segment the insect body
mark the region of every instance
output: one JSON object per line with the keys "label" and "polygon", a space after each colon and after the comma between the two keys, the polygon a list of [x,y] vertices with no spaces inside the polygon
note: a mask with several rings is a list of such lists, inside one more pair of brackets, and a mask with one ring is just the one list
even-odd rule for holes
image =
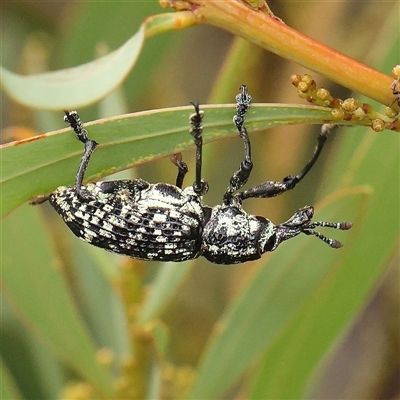
{"label": "insect body", "polygon": [[280,181],[268,181],[244,191],[239,191],[249,179],[252,168],[250,140],[244,125],[245,115],[250,107],[251,97],[247,92],[246,86],[241,86],[241,91],[236,97],[237,106],[234,122],[245,147],[245,157],[239,168],[232,176],[221,205],[210,207],[203,203],[202,197],[208,190],[208,183],[201,178],[202,158],[202,122],[203,114],[197,103],[193,103],[195,111],[190,117],[191,132],[196,148],[196,179],[192,186],[182,189],[183,181],[188,169],[185,163],[175,157],[173,161],[179,169],[175,185],[164,183],[151,184],[141,179],[91,183],[83,184],[84,174],[91,156],[97,145],[95,141],[89,139],[77,113],[66,111],[64,119],[74,130],[77,137],[86,147],[77,172],[75,186],[59,187],[47,198],[75,235],[89,243],[113,252],[144,260],[173,261],[183,261],[203,256],[211,262],[218,264],[236,264],[260,258],[263,253],[274,250],[284,241],[302,233],[315,236],[334,248],[342,247],[341,242],[326,237],[313,229],[319,226],[347,230],[353,225],[348,222],[335,223],[323,222],[312,222],[314,207],[306,206],[296,211],[289,220],[277,226],[266,218],[247,214],[242,207],[242,202],[248,198],[259,197],[273,197],[293,188],[302,180],[317,160],[332,126],[323,124],[313,156],[299,174],[287,177]]}
{"label": "insect body", "polygon": [[93,198],[84,200],[74,191],[67,187],[60,187],[50,196],[50,202],[76,236],[96,246],[118,253],[146,260],[157,259],[168,261],[181,261],[193,258],[193,254],[199,254],[201,242],[201,222],[203,218],[203,206],[191,188],[183,190],[168,184],[156,184],[152,185],[142,180],[121,181],[90,183],[82,188],[85,193]]}

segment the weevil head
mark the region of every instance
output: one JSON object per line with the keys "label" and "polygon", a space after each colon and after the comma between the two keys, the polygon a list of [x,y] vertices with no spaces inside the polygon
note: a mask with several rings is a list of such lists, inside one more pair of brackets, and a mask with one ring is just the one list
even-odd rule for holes
{"label": "weevil head", "polygon": [[310,206],[306,206],[296,211],[286,222],[276,226],[269,220],[263,217],[256,217],[262,225],[262,229],[260,230],[259,241],[259,246],[261,254],[268,252],[274,251],[282,242],[292,238],[305,231],[308,227],[314,213],[314,208]]}

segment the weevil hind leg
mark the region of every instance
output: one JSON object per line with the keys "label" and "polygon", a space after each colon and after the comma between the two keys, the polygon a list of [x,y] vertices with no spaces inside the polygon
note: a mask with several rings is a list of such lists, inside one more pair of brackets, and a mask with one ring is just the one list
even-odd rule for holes
{"label": "weevil hind leg", "polygon": [[81,189],[85,173],[91,157],[93,153],[98,145],[96,141],[89,139],[87,131],[83,127],[81,119],[76,111],[65,111],[64,121],[69,124],[74,131],[78,140],[84,143],[84,154],[83,154],[76,174],[75,187],[76,191],[82,198],[86,197],[84,191],[83,193]]}

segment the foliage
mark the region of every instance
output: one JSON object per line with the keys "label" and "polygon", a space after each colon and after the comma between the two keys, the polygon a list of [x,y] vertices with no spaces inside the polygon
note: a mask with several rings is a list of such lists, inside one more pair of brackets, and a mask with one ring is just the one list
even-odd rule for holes
{"label": "foliage", "polygon": [[[373,66],[367,67],[295,31],[269,15],[262,2],[234,2],[173,2],[180,11],[161,13],[156,2],[69,3],[65,9],[41,14],[33,3],[26,10],[5,6],[2,82],[4,91],[29,109],[3,98],[3,122],[13,127],[3,130],[16,140],[2,147],[1,199],[2,223],[2,398],[121,399],[165,398],[210,399],[223,397],[258,399],[311,397],[323,383],[324,366],[341,349],[339,345],[371,298],[398,253],[399,211],[399,132],[385,130],[378,133],[365,126],[366,120],[340,120],[344,126],[332,137],[318,166],[294,192],[277,199],[248,201],[247,210],[277,222],[286,219],[294,209],[312,203],[318,220],[352,220],[354,229],[337,235],[346,246],[337,252],[310,237],[299,237],[259,261],[234,267],[216,267],[201,259],[186,263],[161,265],[123,259],[91,247],[74,238],[49,207],[24,205],[31,197],[51,191],[58,185],[71,184],[83,149],[69,129],[53,132],[62,126],[60,112],[43,111],[77,107],[84,122],[91,136],[101,144],[93,157],[87,178],[92,180],[137,165],[134,173],[149,181],[174,181],[176,170],[165,157],[181,150],[189,167],[194,164],[187,121],[192,108],[174,106],[208,98],[212,103],[232,103],[239,84],[247,84],[254,101],[281,104],[254,104],[247,119],[254,150],[255,169],[251,184],[297,172],[309,155],[315,139],[307,139],[298,123],[317,124],[333,119],[330,107],[286,104],[295,101],[296,90],[289,91],[289,76],[303,70],[256,47],[262,46],[370,97],[352,96],[378,110],[384,108],[372,99],[388,104],[393,100],[388,73],[397,62],[399,39],[394,5],[367,5],[347,27],[345,17],[355,4],[300,3],[289,11],[280,3],[274,12],[309,35]],[[236,170],[244,152],[232,126],[233,104],[203,106],[205,143],[204,175],[212,187],[204,202],[217,204],[232,172]],[[229,36],[221,30],[198,26],[176,32],[172,30],[206,23],[238,34],[253,43]],[[353,26],[365,26],[373,14],[380,32],[358,32]],[[60,71],[22,77],[9,71],[42,72],[44,64]],[[327,24],[316,16],[335,11],[334,16]],[[347,96],[351,93],[332,85],[329,92]],[[24,139],[27,128],[46,133]],[[355,382],[352,393],[366,395]],[[198,3],[212,4],[202,9]]]}

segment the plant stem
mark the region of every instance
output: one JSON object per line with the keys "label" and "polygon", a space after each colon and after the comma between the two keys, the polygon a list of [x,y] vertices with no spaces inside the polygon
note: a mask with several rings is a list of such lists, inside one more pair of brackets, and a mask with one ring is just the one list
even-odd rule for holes
{"label": "plant stem", "polygon": [[[159,0],[162,7],[171,7],[184,12],[191,11],[197,24],[206,24],[220,28],[242,37],[272,52],[321,74],[341,85],[386,105],[391,104],[394,99],[390,86],[393,81],[391,77],[361,63],[324,45],[289,27],[280,20],[261,11],[255,10],[240,0],[222,1],[192,0],[188,1]],[[189,20],[193,25],[193,19]],[[184,27],[185,23],[179,26]]]}

